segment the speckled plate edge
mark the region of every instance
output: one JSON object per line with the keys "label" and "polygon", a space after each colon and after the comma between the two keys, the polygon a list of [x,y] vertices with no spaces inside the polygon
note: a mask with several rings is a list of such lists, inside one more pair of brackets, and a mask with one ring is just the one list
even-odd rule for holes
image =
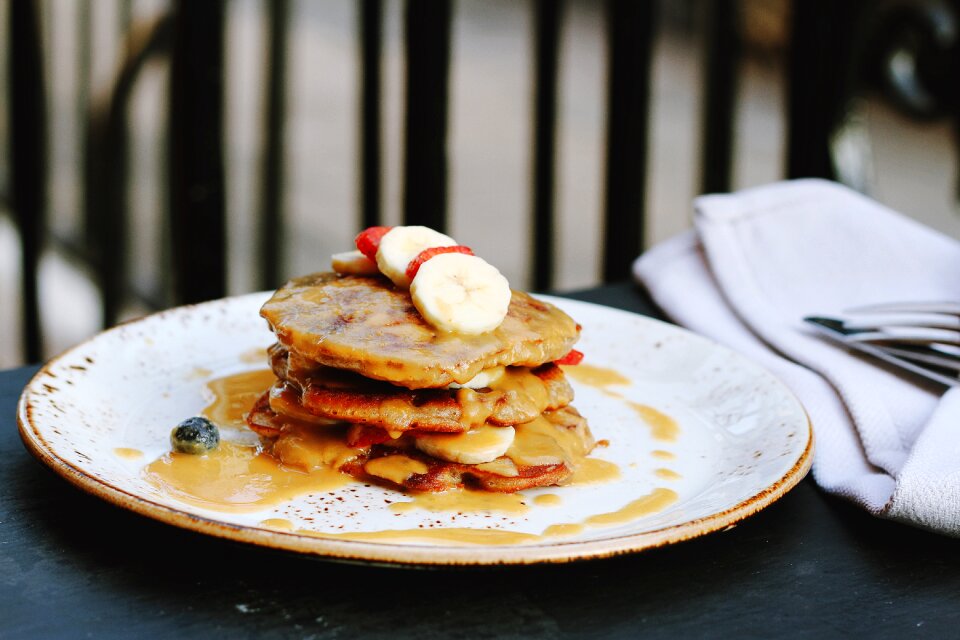
{"label": "speckled plate edge", "polygon": [[[812,428],[807,418],[807,444],[795,462],[781,478],[730,508],[705,517],[651,531],[588,541],[555,541],[542,545],[502,546],[438,547],[409,544],[341,540],[235,525],[207,518],[159,504],[89,475],[52,453],[33,422],[30,389],[56,362],[87,343],[83,343],[46,363],[26,386],[17,406],[17,419],[20,436],[29,452],[76,487],[117,506],[171,525],[225,539],[316,556],[331,560],[401,566],[462,566],[543,564],[605,558],[659,547],[729,528],[778,500],[801,481],[811,467],[814,442]],[[579,302],[613,313],[635,315],[615,308]],[[226,301],[218,300],[190,307],[213,307]],[[178,313],[186,307],[179,307],[149,317]],[[783,384],[776,381],[787,396],[794,396]]]}

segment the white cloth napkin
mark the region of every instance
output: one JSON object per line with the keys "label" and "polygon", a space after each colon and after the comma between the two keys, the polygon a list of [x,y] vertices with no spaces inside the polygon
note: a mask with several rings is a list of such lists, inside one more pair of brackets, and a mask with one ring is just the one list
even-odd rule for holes
{"label": "white cloth napkin", "polygon": [[872,513],[960,537],[960,388],[944,394],[941,388],[875,366],[820,338],[803,325],[804,315],[836,315],[853,306],[889,301],[960,300],[960,244],[838,184],[819,180],[801,180],[774,184],[729,195],[708,195],[695,200],[695,230],[655,246],[634,263],[634,273],[664,311],[676,322],[742,352],[772,371],[794,391],[806,408],[815,432],[814,479],[824,490],[848,498]]}

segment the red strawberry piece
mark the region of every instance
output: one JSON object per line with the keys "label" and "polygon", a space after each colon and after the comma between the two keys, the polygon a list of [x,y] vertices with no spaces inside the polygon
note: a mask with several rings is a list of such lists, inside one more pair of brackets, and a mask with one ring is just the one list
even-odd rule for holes
{"label": "red strawberry piece", "polygon": [[576,365],[580,363],[584,358],[584,354],[576,350],[571,350],[570,352],[560,359],[556,360],[554,364],[563,365]]}
{"label": "red strawberry piece", "polygon": [[355,242],[357,249],[373,262],[376,262],[376,255],[380,242],[384,235],[392,229],[392,227],[386,226],[374,226],[366,229],[356,236]]}
{"label": "red strawberry piece", "polygon": [[409,263],[406,272],[406,276],[412,281],[423,263],[436,256],[441,254],[452,253],[459,253],[469,255],[474,255],[473,251],[468,247],[459,245],[454,246],[434,247],[423,250]]}

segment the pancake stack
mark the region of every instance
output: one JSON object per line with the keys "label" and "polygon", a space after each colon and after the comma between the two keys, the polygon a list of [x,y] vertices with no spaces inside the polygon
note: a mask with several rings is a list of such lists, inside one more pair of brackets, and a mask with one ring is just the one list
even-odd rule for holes
{"label": "pancake stack", "polygon": [[292,280],[277,291],[261,310],[278,340],[269,350],[269,360],[278,382],[261,397],[246,420],[282,463],[305,467],[322,463],[366,481],[383,482],[418,491],[439,491],[462,486],[501,492],[566,483],[595,444],[585,420],[570,404],[574,394],[557,361],[567,355],[579,337],[579,326],[558,308],[513,290],[505,320],[494,330],[474,336],[441,331],[427,323],[412,303],[410,294],[383,277],[320,273]]}

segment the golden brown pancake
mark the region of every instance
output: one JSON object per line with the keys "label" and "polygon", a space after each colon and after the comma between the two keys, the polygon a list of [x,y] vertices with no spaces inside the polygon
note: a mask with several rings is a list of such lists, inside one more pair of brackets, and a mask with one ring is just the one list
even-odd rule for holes
{"label": "golden brown pancake", "polygon": [[[338,461],[338,469],[361,480],[398,485],[409,490],[437,492],[464,486],[497,492],[511,492],[537,487],[563,484],[571,479],[577,465],[596,445],[584,419],[570,406],[557,411],[549,411],[530,423],[518,426],[514,445],[505,455],[490,463],[475,465],[455,463],[432,457],[415,448],[415,431],[380,442],[359,445]],[[266,444],[282,463],[296,466],[296,460],[285,459],[283,440],[287,435],[286,419],[274,413],[265,398],[261,398],[248,416],[248,425],[264,437]],[[399,475],[381,472],[382,463],[394,462],[399,458],[413,469]],[[334,430],[336,439],[351,442],[347,432],[353,428],[342,425],[312,428]],[[387,464],[395,470],[399,465]]]}
{"label": "golden brown pancake", "polygon": [[528,422],[547,410],[560,409],[573,400],[573,391],[560,368],[552,363],[533,369],[508,367],[500,378],[484,389],[422,389],[412,390],[365,378],[353,373],[326,367],[315,368],[308,373],[301,369],[296,376],[291,376],[285,349],[271,348],[271,364],[280,381],[271,391],[270,404],[276,412],[309,422],[314,417],[374,426],[390,431],[404,431],[415,429],[438,432],[462,432],[486,422],[502,426]]}
{"label": "golden brown pancake", "polygon": [[[280,381],[261,397],[246,417],[250,428],[259,434],[268,450],[284,464],[310,470],[320,463],[367,481],[392,484],[416,491],[441,491],[463,485],[499,493],[566,483],[595,443],[585,421],[570,405],[574,392],[554,361],[566,355],[579,337],[579,326],[562,311],[520,292],[513,292],[507,317],[498,329],[480,336],[445,333],[427,324],[413,305],[408,292],[396,289],[386,278],[347,276],[325,273],[288,281],[260,310],[280,342],[269,349],[270,364]],[[424,450],[459,459],[461,452],[445,453],[434,448],[437,433],[462,433],[479,426],[512,427],[515,436],[505,455],[484,464],[463,464],[428,455]],[[451,383],[466,384],[481,372],[506,366],[503,376],[490,378],[487,386],[480,389],[449,389]],[[432,442],[417,440],[432,434]]]}
{"label": "golden brown pancake", "polygon": [[443,332],[429,325],[414,307],[407,291],[397,289],[384,277],[341,276],[331,273],[320,273],[290,280],[260,310],[280,342],[292,352],[312,363],[355,372],[367,378],[381,380],[412,389],[445,387],[451,383],[466,383],[482,370],[500,366],[535,367],[559,359],[568,353],[579,336],[579,327],[570,317],[552,305],[515,290],[505,320],[496,330],[481,335],[466,335]]}

